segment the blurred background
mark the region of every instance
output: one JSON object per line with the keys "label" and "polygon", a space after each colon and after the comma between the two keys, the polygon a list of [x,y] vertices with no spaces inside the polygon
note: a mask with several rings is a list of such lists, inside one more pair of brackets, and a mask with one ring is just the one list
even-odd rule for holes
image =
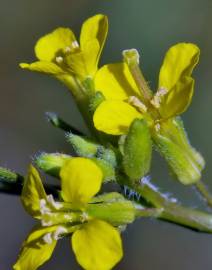
{"label": "blurred background", "polygon": [[[33,47],[38,38],[59,26],[71,27],[78,34],[82,22],[88,17],[98,13],[108,14],[110,25],[109,35],[100,64],[120,61],[122,49],[133,48],[139,49],[141,56],[141,61],[143,72],[153,88],[157,85],[158,72],[165,52],[172,45],[178,42],[195,42],[201,49],[201,61],[195,71],[196,89],[192,105],[183,117],[193,145],[201,151],[207,162],[207,166],[204,172],[203,178],[212,192],[212,169],[210,165],[212,161],[211,141],[212,131],[211,113],[212,93],[212,34],[210,25],[212,24],[212,0],[180,0],[176,1],[164,0],[116,0],[110,1],[100,0],[39,0],[35,1],[23,0],[0,0],[0,161],[0,166],[5,166],[25,175],[28,165],[34,155],[40,151],[53,152],[57,151],[70,153],[71,148],[65,140],[64,133],[54,128],[47,123],[44,116],[45,111],[55,111],[74,126],[87,131],[70,95],[63,85],[51,78],[46,76],[21,70],[18,66],[18,62],[31,62],[34,58]],[[168,223],[147,219],[141,219],[130,225],[123,235],[125,252],[124,260],[114,269],[176,270],[199,269],[212,270],[212,235],[199,233]],[[16,260],[21,243],[31,229],[35,222],[23,209],[18,197],[0,194],[0,270],[7,270],[12,269],[12,265]],[[183,204],[196,208],[205,208],[204,203],[192,188],[183,187],[169,177],[165,163],[159,156],[155,155],[153,166],[153,180],[164,192],[172,190],[172,196],[177,196]],[[45,270],[68,269],[76,270],[80,269],[70,249],[69,240],[64,240],[59,243],[51,260],[39,269]]]}

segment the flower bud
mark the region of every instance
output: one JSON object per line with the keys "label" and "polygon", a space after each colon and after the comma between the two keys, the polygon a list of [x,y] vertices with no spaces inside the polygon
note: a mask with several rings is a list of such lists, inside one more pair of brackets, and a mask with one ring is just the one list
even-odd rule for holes
{"label": "flower bud", "polygon": [[58,177],[61,167],[72,157],[70,156],[65,154],[55,153],[43,153],[41,154],[35,158],[35,162],[37,166],[45,172],[53,176]]}
{"label": "flower bud", "polygon": [[130,179],[134,181],[138,181],[146,174],[147,174],[150,168],[151,161],[152,147],[152,143],[150,134],[149,129],[145,120],[141,119],[141,120],[137,119],[133,121],[130,127],[129,132],[126,137],[124,144],[124,149],[123,164],[125,172],[130,178]]}

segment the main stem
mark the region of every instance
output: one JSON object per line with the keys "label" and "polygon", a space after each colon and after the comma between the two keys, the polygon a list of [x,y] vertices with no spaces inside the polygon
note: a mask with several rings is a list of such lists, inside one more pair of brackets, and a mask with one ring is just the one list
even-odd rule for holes
{"label": "main stem", "polygon": [[133,184],[131,187],[143,197],[147,202],[151,204],[155,207],[161,210],[157,218],[161,219],[191,228],[199,231],[212,233],[212,215],[208,214],[208,213],[193,209],[182,206],[179,204],[171,202],[171,201],[157,191],[153,185],[147,182],[139,184]]}

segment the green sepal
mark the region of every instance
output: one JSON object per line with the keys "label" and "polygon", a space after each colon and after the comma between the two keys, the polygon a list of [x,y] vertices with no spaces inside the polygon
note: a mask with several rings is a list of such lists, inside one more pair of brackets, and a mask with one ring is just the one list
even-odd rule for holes
{"label": "green sepal", "polygon": [[176,117],[172,122],[173,122],[174,128],[176,128],[178,132],[177,132],[179,136],[178,135],[178,140],[180,139],[182,146],[191,156],[195,161],[197,166],[198,166],[200,170],[203,170],[205,166],[205,161],[201,154],[190,144],[189,139],[182,120],[180,117]]}
{"label": "green sepal", "polygon": [[72,158],[71,156],[65,154],[55,153],[43,153],[39,155],[34,159],[35,164],[42,170],[50,175],[54,176],[55,177],[59,177],[59,173],[61,168],[66,162]]}
{"label": "green sepal", "polygon": [[97,158],[92,158],[91,160],[95,162],[98,166],[99,167],[101,168],[103,175],[103,182],[115,181],[116,177],[115,179],[115,172],[114,168],[110,163],[105,160]]}
{"label": "green sepal", "polygon": [[97,108],[105,99],[104,95],[99,91],[98,91],[90,98],[89,109],[93,114]]}
{"label": "green sepal", "polygon": [[87,209],[89,216],[91,216],[98,219],[104,220],[110,223],[115,226],[125,225],[126,224],[131,223],[133,222],[135,218],[136,210],[133,203],[131,201],[127,200],[124,197],[120,198],[122,197],[117,198],[116,194],[115,194],[115,198],[112,199],[113,196],[114,198],[114,194],[112,194],[111,198],[102,198],[105,201],[101,203],[94,203],[89,204]]}
{"label": "green sepal", "polygon": [[193,184],[199,181],[201,177],[201,171],[204,167],[204,160],[198,152],[191,146],[189,142],[181,121],[175,119],[161,125],[160,131],[155,133],[153,136],[156,147],[160,153],[166,160],[173,173],[180,182],[185,185]]}
{"label": "green sepal", "polygon": [[117,192],[111,192],[107,193],[104,193],[100,195],[96,196],[91,199],[91,203],[96,203],[105,202],[109,202],[107,203],[121,200],[125,199],[123,198],[125,197],[121,194]]}
{"label": "green sepal", "polygon": [[95,88],[94,82],[92,78],[93,77],[87,77],[86,79],[82,81],[82,84],[86,91],[86,95],[88,96],[92,96],[94,94]]}
{"label": "green sepal", "polygon": [[125,173],[127,174],[132,181],[137,181],[149,172],[150,167],[151,163],[152,147],[152,143],[150,134],[148,126],[145,120],[141,119],[135,119],[131,125],[128,133],[125,140],[124,145],[123,165]]}

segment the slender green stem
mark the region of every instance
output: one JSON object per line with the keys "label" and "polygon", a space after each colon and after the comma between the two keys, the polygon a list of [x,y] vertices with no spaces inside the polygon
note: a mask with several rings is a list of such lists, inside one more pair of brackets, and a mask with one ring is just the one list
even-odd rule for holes
{"label": "slender green stem", "polygon": [[[14,195],[21,195],[23,185],[24,177],[19,175],[18,176],[16,180],[7,178],[8,179],[0,178],[0,193],[4,193]],[[56,197],[58,197],[59,193],[58,192],[60,188],[57,185],[47,184],[45,182],[44,187],[47,194],[51,194]]]}
{"label": "slender green stem", "polygon": [[137,218],[142,217],[150,217],[159,218],[161,215],[163,211],[163,208],[147,208],[135,207],[136,209],[136,216]]}
{"label": "slender green stem", "polygon": [[164,210],[159,213],[158,218],[161,219],[191,228],[195,230],[199,230],[199,231],[212,233],[212,215],[205,212],[200,211],[185,207],[171,201],[160,193],[153,185],[148,182],[146,182],[139,184],[133,184],[132,188],[137,192],[147,201],[157,208]]}
{"label": "slender green stem", "polygon": [[204,199],[208,205],[208,206],[212,207],[212,196],[208,190],[206,186],[202,181],[198,181],[195,185],[197,189]]}

